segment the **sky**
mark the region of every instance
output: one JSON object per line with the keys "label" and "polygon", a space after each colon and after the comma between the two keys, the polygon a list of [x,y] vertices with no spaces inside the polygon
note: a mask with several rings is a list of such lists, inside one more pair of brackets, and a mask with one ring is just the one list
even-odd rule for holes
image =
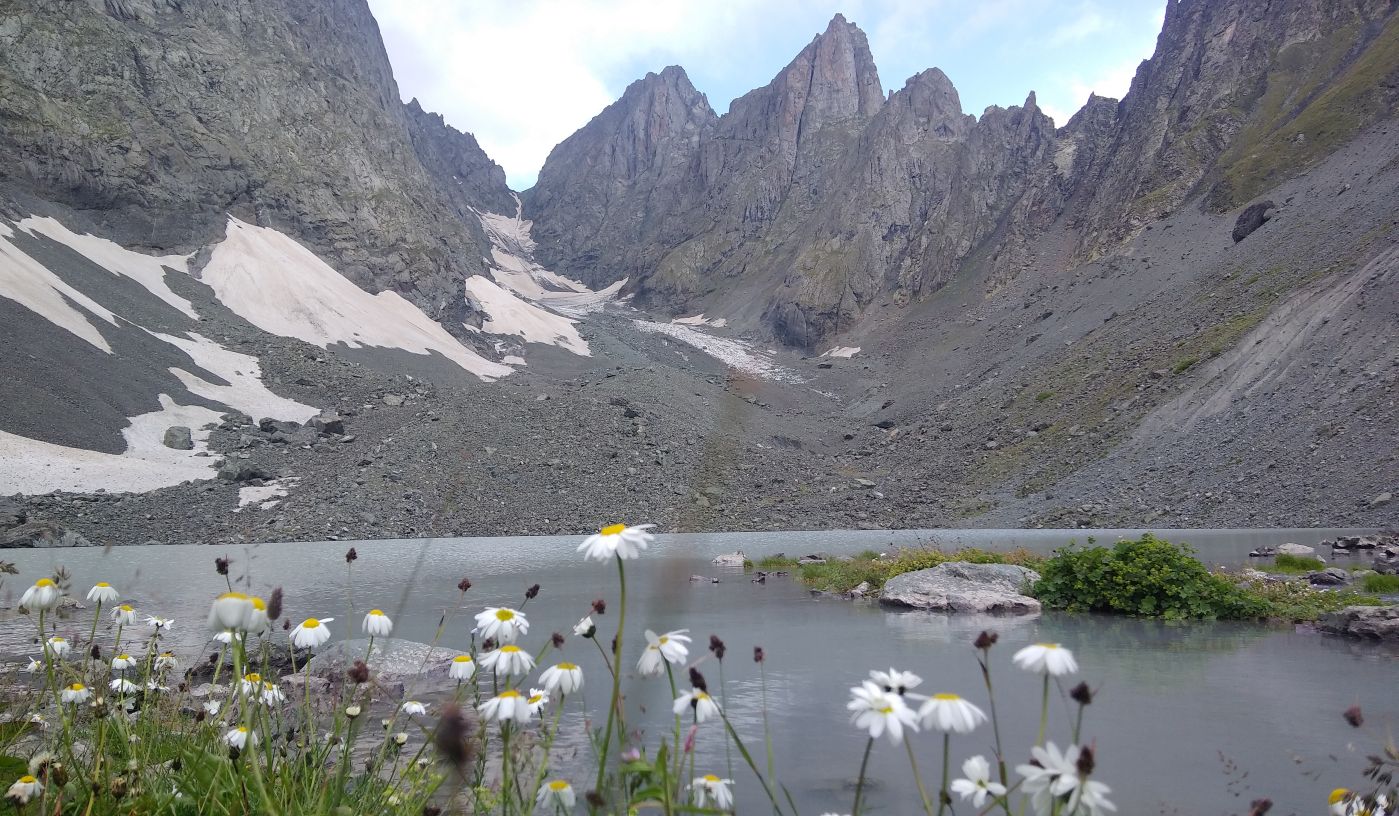
{"label": "sky", "polygon": [[1040,106],[1062,126],[1093,92],[1118,98],[1125,93],[1140,61],[1152,55],[1167,0],[766,0],[368,0],[379,24],[403,100],[416,99],[456,128],[473,133],[491,158],[504,167],[512,189],[530,188],[550,150],[618,98],[629,83],[671,64],[680,64],[717,112],[724,113],[733,99],[768,83],[839,11],[865,31],[886,93],[902,87],[907,78],[932,66],[943,70],[958,89],[964,111],[978,115],[989,105],[1019,105],[1033,89]]}

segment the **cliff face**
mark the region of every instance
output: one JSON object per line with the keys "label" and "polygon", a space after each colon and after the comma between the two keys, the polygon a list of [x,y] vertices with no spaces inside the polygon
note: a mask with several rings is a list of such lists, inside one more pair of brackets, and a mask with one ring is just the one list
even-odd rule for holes
{"label": "cliff face", "polygon": [[501,207],[511,201],[504,178],[471,140],[401,101],[374,21],[363,0],[213,0],[196,3],[160,0],[0,0],[0,152],[16,158],[0,166],[0,189],[70,206],[112,239],[140,249],[188,251],[222,234],[226,212],[291,233],[368,291],[396,290],[437,318],[468,319],[460,280],[483,270],[484,240],[461,215],[464,203]]}
{"label": "cliff face", "polygon": [[[1143,63],[1123,101],[1091,97],[1079,113],[1057,130],[1031,97],[1020,107],[990,109],[979,118],[963,114],[955,88],[937,69],[922,72],[885,101],[863,32],[840,15],[768,85],[734,101],[728,114],[683,116],[683,104],[656,114],[655,93],[633,91],[666,83],[646,78],[552,154],[524,208],[536,225],[542,255],[562,270],[600,284],[626,277],[638,300],[675,311],[707,309],[807,348],[853,325],[873,302],[907,303],[936,291],[969,265],[986,265],[1001,277],[1014,276],[1047,228],[1071,234],[1059,262],[1071,267],[1109,251],[1198,195],[1215,210],[1228,210],[1324,157],[1366,126],[1393,115],[1399,86],[1399,24],[1389,0],[1171,0],[1154,56]],[[654,116],[655,130],[686,135],[666,141],[667,162],[648,162],[650,141],[616,137],[616,123]]]}

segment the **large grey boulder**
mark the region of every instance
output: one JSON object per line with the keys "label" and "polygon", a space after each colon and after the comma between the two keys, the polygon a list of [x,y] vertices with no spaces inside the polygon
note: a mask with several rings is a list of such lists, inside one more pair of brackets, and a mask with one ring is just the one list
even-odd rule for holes
{"label": "large grey boulder", "polygon": [[950,612],[966,612],[1022,614],[1037,614],[1042,608],[1038,601],[1023,594],[1025,589],[1039,579],[1039,574],[1025,567],[1002,564],[976,564],[965,562],[948,562],[932,568],[898,575],[886,582],[879,602],[886,606]]}
{"label": "large grey boulder", "polygon": [[[437,677],[445,684],[450,684],[447,675],[448,664],[457,656],[464,652],[414,641],[395,638],[384,638],[374,640],[372,653],[367,662],[374,677],[383,682],[400,682]],[[344,673],[357,660],[364,660],[369,646],[369,639],[361,638],[340,641],[327,645],[310,661],[309,670],[312,675],[343,679]]]}
{"label": "large grey boulder", "polygon": [[1399,574],[1399,546],[1386,546],[1375,552],[1374,560],[1372,565],[1374,570],[1381,574]]}
{"label": "large grey boulder", "polygon": [[1316,551],[1312,546],[1293,543],[1285,543],[1277,547],[1275,551],[1277,555],[1287,555],[1305,557],[1314,555]]}
{"label": "large grey boulder", "polygon": [[1399,640],[1399,604],[1389,606],[1350,606],[1339,611],[1326,614],[1319,620],[1317,627],[1320,631],[1329,634],[1360,638],[1386,640]]}
{"label": "large grey boulder", "polygon": [[163,443],[165,447],[180,450],[192,450],[194,446],[191,428],[184,426],[173,426],[166,429],[163,436]]}
{"label": "large grey boulder", "polygon": [[334,412],[317,415],[307,421],[306,426],[320,433],[333,434],[344,434],[344,425],[343,418]]}
{"label": "large grey boulder", "polygon": [[45,521],[33,521],[19,525],[6,532],[0,545],[6,548],[41,548],[89,546],[89,541],[80,534],[59,525]]}
{"label": "large grey boulder", "polygon": [[1263,201],[1247,207],[1239,216],[1233,229],[1232,234],[1233,242],[1238,243],[1259,228],[1276,214],[1276,207],[1272,201]]}
{"label": "large grey boulder", "polygon": [[21,525],[27,520],[27,512],[22,503],[8,499],[0,499],[0,531]]}
{"label": "large grey boulder", "polygon": [[229,459],[220,466],[217,475],[220,480],[233,483],[244,482],[256,479],[268,479],[273,478],[264,469],[249,460]]}

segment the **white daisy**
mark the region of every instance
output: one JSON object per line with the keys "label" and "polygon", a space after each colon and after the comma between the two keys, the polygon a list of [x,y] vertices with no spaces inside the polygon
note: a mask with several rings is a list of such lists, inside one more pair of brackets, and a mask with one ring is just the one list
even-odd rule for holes
{"label": "white daisy", "polygon": [[529,707],[531,714],[538,714],[550,701],[550,697],[547,691],[539,689],[531,688],[526,703]]}
{"label": "white daisy", "polygon": [[164,671],[176,668],[177,662],[174,653],[169,651],[165,651],[160,653],[154,660],[153,664],[155,671]]}
{"label": "white daisy", "polygon": [[122,653],[115,656],[111,662],[111,668],[113,671],[120,672],[135,666],[137,661],[129,654]]}
{"label": "white daisy", "polygon": [[513,644],[506,644],[481,656],[480,661],[482,666],[502,676],[523,675],[531,671],[535,664],[532,656]]}
{"label": "white daisy", "polygon": [[427,712],[426,706],[421,702],[414,700],[410,700],[404,702],[401,706],[401,710],[405,715],[414,716],[425,716]]}
{"label": "white daisy", "polygon": [[263,680],[260,674],[254,672],[246,674],[239,682],[239,690],[241,695],[246,696],[256,696],[261,693]]}
{"label": "white daisy", "polygon": [[1022,792],[1031,797],[1031,803],[1037,813],[1046,814],[1051,811],[1055,799],[1071,792],[1078,784],[1076,764],[1079,752],[1078,747],[1071,745],[1062,753],[1052,741],[1043,746],[1034,746],[1031,751],[1035,764],[1023,764],[1016,767],[1016,772],[1026,778],[1021,786]]}
{"label": "white daisy", "polygon": [[388,637],[391,633],[393,624],[391,620],[385,613],[378,609],[372,609],[364,618],[362,625],[364,633],[372,637]]}
{"label": "white daisy", "polygon": [[697,805],[702,808],[707,807],[711,801],[718,810],[729,810],[733,804],[733,797],[728,787],[734,783],[732,779],[723,779],[713,774],[708,774],[692,779],[692,789],[695,794]]}
{"label": "white daisy", "polygon": [[572,694],[583,686],[583,675],[580,667],[574,663],[566,662],[561,662],[544,670],[539,678],[549,692],[556,691],[562,695]]}
{"label": "white daisy", "polygon": [[868,732],[871,738],[878,738],[887,731],[890,740],[895,744],[901,743],[904,729],[918,730],[917,715],[907,706],[899,695],[886,691],[871,681],[864,681],[861,686],[850,688],[852,698],[847,705],[847,709],[852,712],[851,719],[852,724]]}
{"label": "white daisy", "polygon": [[501,607],[488,607],[483,611],[475,616],[477,624],[476,631],[483,639],[493,638],[499,643],[512,643],[521,635],[528,633],[529,623],[525,615],[517,610]]}
{"label": "white daisy", "polygon": [[21,595],[20,606],[32,611],[49,611],[57,607],[61,599],[61,593],[55,582],[49,578],[40,578]]}
{"label": "white daisy", "polygon": [[221,701],[206,701],[201,705],[208,716],[212,717],[217,715],[221,708]]}
{"label": "white daisy", "polygon": [[497,696],[486,701],[479,706],[479,713],[489,721],[502,722],[513,720],[522,724],[529,722],[532,712],[527,700],[519,691],[512,689],[507,689]]}
{"label": "white daisy", "polygon": [[61,701],[65,703],[78,704],[85,702],[91,697],[91,691],[82,683],[75,682],[63,689],[60,693]]}
{"label": "white daisy", "polygon": [[246,631],[256,633],[266,632],[270,627],[271,623],[268,616],[266,603],[262,598],[255,596],[249,596],[248,600],[251,606],[246,620]]}
{"label": "white daisy", "polygon": [[242,750],[250,743],[256,744],[256,735],[245,726],[238,726],[226,732],[223,737],[224,742],[232,747]]}
{"label": "white daisy", "polygon": [[308,618],[291,631],[290,638],[293,645],[298,648],[316,648],[328,641],[331,636],[329,630],[324,624],[333,621],[334,617],[320,619]]}
{"label": "white daisy", "polygon": [[30,658],[29,662],[23,670],[27,673],[36,673],[43,670],[43,663],[35,658]]}
{"label": "white daisy", "polygon": [[148,615],[145,619],[146,625],[157,630],[167,631],[173,628],[175,620],[162,618],[155,616]]}
{"label": "white daisy", "polygon": [[578,548],[578,552],[583,552],[586,560],[609,561],[614,557],[625,560],[638,558],[643,551],[653,542],[654,536],[648,531],[656,525],[651,524],[628,526],[621,524],[614,524],[602,528],[599,533],[588,536]]}
{"label": "white daisy", "polygon": [[922,678],[915,674],[890,668],[887,672],[875,670],[870,671],[870,679],[886,691],[902,695],[921,684]]}
{"label": "white daisy", "polygon": [[118,591],[107,582],[97,582],[86,595],[88,601],[100,604],[105,603],[110,603],[116,601],[119,597]]}
{"label": "white daisy", "polygon": [[964,777],[953,781],[950,786],[951,792],[959,795],[963,801],[971,799],[973,807],[979,809],[983,807],[988,797],[1000,797],[1006,793],[1006,787],[996,782],[991,781],[989,763],[984,756],[976,755],[966,760],[961,767]]}
{"label": "white daisy", "polygon": [[50,637],[46,642],[46,647],[55,657],[60,658],[66,657],[71,651],[71,645],[64,637],[55,635]]}
{"label": "white daisy", "polygon": [[130,604],[121,604],[113,609],[111,613],[112,620],[121,626],[129,626],[134,625],[135,617],[135,610]]}
{"label": "white daisy", "polygon": [[[1106,798],[1112,789],[1104,783],[1091,779],[1081,781],[1069,800],[1064,812],[1068,816],[1085,812],[1090,816],[1100,816],[1105,812],[1116,812],[1116,806]],[[1366,812],[1356,814],[1356,816],[1384,816],[1384,811],[1377,811],[1373,814]]]}
{"label": "white daisy", "polygon": [[227,592],[218,596],[212,604],[207,622],[210,629],[221,631],[243,631],[248,629],[249,619],[253,609],[253,605],[249,596],[240,592]]}
{"label": "white daisy", "polygon": [[112,691],[122,694],[130,694],[140,691],[141,687],[137,684],[124,678],[118,678],[112,680],[109,685]]}
{"label": "white daisy", "polygon": [[921,705],[918,714],[922,728],[944,732],[969,733],[987,719],[985,713],[978,707],[955,694],[941,693],[930,697]]}
{"label": "white daisy", "polygon": [[449,678],[460,681],[470,680],[474,676],[476,668],[476,663],[469,653],[455,656],[449,665],[448,670]]}
{"label": "white daisy", "polygon": [[674,700],[672,709],[674,714],[680,715],[688,708],[693,708],[696,723],[702,723],[711,717],[720,713],[719,706],[706,691],[699,689],[693,689],[680,695]]}
{"label": "white daisy", "polygon": [[644,632],[647,645],[637,665],[637,670],[644,676],[658,676],[664,673],[665,663],[683,664],[688,656],[688,649],[686,644],[692,640],[686,633],[689,629],[675,630],[659,636],[649,629]]}
{"label": "white daisy", "polygon": [[583,637],[592,637],[596,631],[596,627],[591,616],[585,616],[573,627],[573,632],[576,636]]}
{"label": "white daisy", "polygon": [[236,641],[241,641],[243,637],[242,633],[229,631],[223,631],[215,634],[212,639],[222,644],[228,645]]}
{"label": "white daisy", "polygon": [[5,796],[17,805],[25,805],[34,797],[42,792],[44,786],[33,775],[24,775],[11,785]]}
{"label": "white daisy", "polygon": [[1060,676],[1076,672],[1078,667],[1071,651],[1056,643],[1039,643],[1024,647],[1015,653],[1013,660],[1016,665],[1026,671],[1054,676]]}
{"label": "white daisy", "polygon": [[575,808],[576,796],[574,790],[567,781],[560,779],[555,779],[540,787],[536,800],[538,807],[553,811],[559,809],[570,812]]}

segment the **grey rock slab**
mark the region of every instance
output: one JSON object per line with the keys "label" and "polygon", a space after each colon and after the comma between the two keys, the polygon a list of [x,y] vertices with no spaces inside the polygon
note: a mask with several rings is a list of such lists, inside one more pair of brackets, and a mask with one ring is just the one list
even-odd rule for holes
{"label": "grey rock slab", "polygon": [[879,602],[886,606],[936,611],[1023,614],[1035,614],[1042,610],[1038,601],[1023,594],[1024,589],[1039,579],[1039,573],[1021,566],[1000,564],[973,564],[965,562],[948,562],[932,568],[898,575],[886,582]]}
{"label": "grey rock slab", "polygon": [[89,541],[79,534],[60,525],[45,521],[32,521],[20,525],[6,532],[0,546],[4,548],[44,548],[89,546]]}
{"label": "grey rock slab", "polygon": [[1399,640],[1399,605],[1383,606],[1382,607],[1356,606],[1347,607],[1339,611],[1326,614],[1318,621],[1317,628],[1324,633],[1359,638],[1382,640]]}
{"label": "grey rock slab", "polygon": [[184,426],[173,426],[166,429],[163,436],[163,446],[178,450],[192,450],[194,446],[191,429]]}
{"label": "grey rock slab", "polygon": [[1311,546],[1293,543],[1285,543],[1277,547],[1275,551],[1277,555],[1311,556],[1315,554],[1315,548]]}
{"label": "grey rock slab", "polygon": [[[367,662],[374,676],[383,681],[400,682],[439,676],[444,684],[449,684],[446,672],[449,663],[464,652],[414,641],[395,638],[376,639]],[[322,648],[308,664],[311,675],[325,677],[340,676],[358,660],[365,660],[370,640],[362,638],[337,641]]]}

